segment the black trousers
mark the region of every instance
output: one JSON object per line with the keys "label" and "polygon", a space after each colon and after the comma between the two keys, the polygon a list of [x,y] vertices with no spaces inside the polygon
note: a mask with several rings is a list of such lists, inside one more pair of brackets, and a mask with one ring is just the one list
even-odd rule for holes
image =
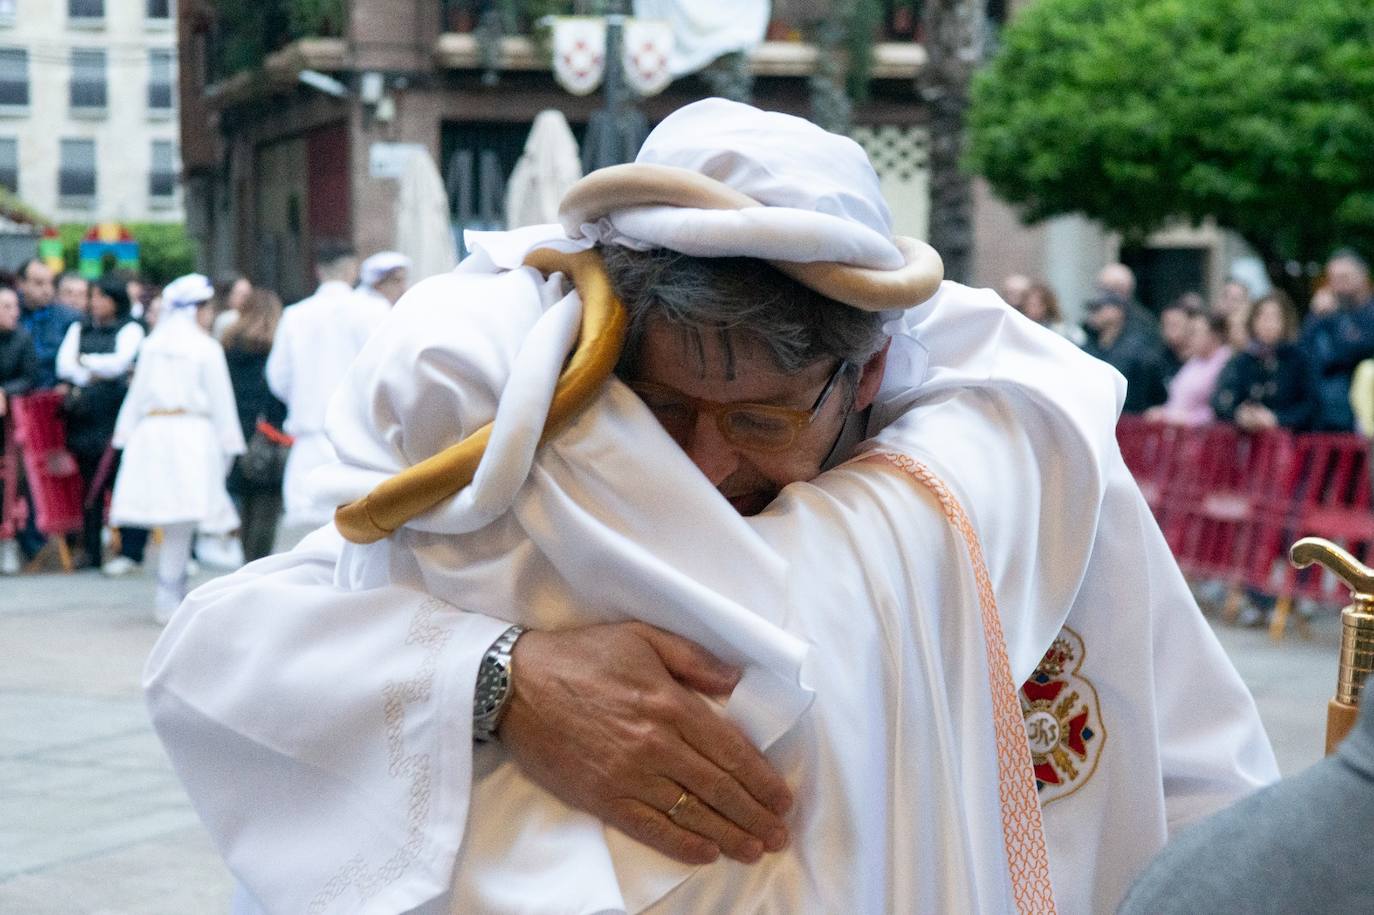
{"label": "black trousers", "polygon": [[[115,458],[108,475],[99,485],[99,492],[93,489],[103,452],[94,454],[73,452],[84,483],[84,494],[82,544],[85,551],[87,564],[93,566],[101,566],[103,552],[101,538],[107,499],[113,487],[122,452],[115,452]],[[120,554],[137,563],[142,563],[149,533],[145,528],[120,528]]]}

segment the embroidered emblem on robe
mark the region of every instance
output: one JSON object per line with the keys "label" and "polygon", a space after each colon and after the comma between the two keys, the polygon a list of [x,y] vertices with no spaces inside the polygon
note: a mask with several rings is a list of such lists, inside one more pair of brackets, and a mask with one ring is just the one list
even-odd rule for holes
{"label": "embroidered emblem on robe", "polygon": [[1071,795],[1085,784],[1095,771],[1106,738],[1096,689],[1080,672],[1085,655],[1085,648],[1081,637],[1071,629],[1063,628],[1033,674],[1020,689],[1020,698],[1041,806]]}

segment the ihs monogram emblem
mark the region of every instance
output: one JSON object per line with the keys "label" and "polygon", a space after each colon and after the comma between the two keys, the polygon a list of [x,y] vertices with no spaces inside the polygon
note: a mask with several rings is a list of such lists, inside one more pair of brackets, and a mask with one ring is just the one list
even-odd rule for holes
{"label": "ihs monogram emblem", "polygon": [[1020,697],[1033,764],[1042,806],[1072,794],[1090,779],[1096,767],[1106,737],[1095,687],[1079,673],[1085,656],[1083,640],[1072,630],[1064,627],[1032,675],[1021,688]]}

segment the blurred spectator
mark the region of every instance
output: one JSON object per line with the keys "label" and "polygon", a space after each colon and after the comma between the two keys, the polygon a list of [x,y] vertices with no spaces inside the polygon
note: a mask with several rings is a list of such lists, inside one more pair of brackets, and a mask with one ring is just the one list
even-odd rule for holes
{"label": "blurred spectator", "polygon": [[1241,280],[1231,276],[1223,285],[1221,294],[1215,302],[1212,309],[1214,313],[1226,318],[1228,322],[1228,339],[1231,346],[1238,352],[1248,345],[1250,338],[1247,326],[1252,304],[1252,295],[1248,286]]}
{"label": "blurred spectator", "polygon": [[1024,300],[1032,285],[1030,278],[1022,274],[1011,274],[1004,278],[1000,287],[999,292],[1004,301],[1015,309],[1024,313]]}
{"label": "blurred spectator", "polygon": [[280,467],[285,463],[273,460],[274,455],[259,455],[255,452],[276,448],[268,432],[259,432],[259,423],[265,423],[277,430],[283,428],[286,406],[267,387],[265,368],[282,310],[281,300],[271,290],[255,289],[237,312],[239,318],[226,328],[223,344],[240,423],[248,451],[236,458],[228,480],[228,487],[240,514],[240,536],[245,562],[251,562],[271,553],[282,506]]}
{"label": "blurred spectator", "polygon": [[1030,284],[1022,297],[1022,304],[1016,309],[1035,322],[1054,331],[1080,346],[1086,341],[1081,328],[1064,321],[1058,298],[1051,287],[1045,283],[1037,281]]}
{"label": "blurred spectator", "polygon": [[412,266],[410,258],[397,252],[386,251],[375,254],[364,260],[360,268],[359,293],[384,305],[387,310],[397,302],[409,286],[409,273]]}
{"label": "blurred spectator", "polygon": [[67,308],[81,315],[85,314],[88,308],[89,284],[87,280],[74,271],[65,271],[58,277],[56,297],[57,302]]}
{"label": "blurred spectator", "polygon": [[1128,320],[1130,302],[1116,293],[1104,292],[1088,303],[1088,313],[1085,323],[1090,332],[1088,342],[1082,347],[1089,354],[1110,364],[1125,377],[1127,384],[1123,413],[1138,414],[1165,401],[1167,394],[1164,378],[1165,371],[1162,347],[1150,333]]}
{"label": "blurred spectator", "polygon": [[[67,447],[76,460],[86,487],[83,518],[83,541],[86,567],[102,567],[102,532],[107,494],[114,483],[115,455],[105,458],[114,432],[115,422],[128,389],[128,381],[145,331],[132,317],[126,282],[110,275],[89,288],[90,301],[85,319],[71,324],[55,359],[58,377],[71,385],[64,402]],[[142,563],[147,531],[121,532],[121,566]]]}
{"label": "blurred spectator", "polygon": [[1340,251],[1330,259],[1326,271],[1327,283],[1337,302],[1337,309],[1329,314],[1310,314],[1303,328],[1302,344],[1317,379],[1317,412],[1312,427],[1322,431],[1351,431],[1354,427],[1354,417],[1348,400],[1352,374],[1358,363],[1374,355],[1374,296],[1367,264],[1353,251]]}
{"label": "blurred spectator", "polygon": [[55,363],[58,349],[70,325],[81,317],[78,313],[54,302],[55,291],[52,272],[42,260],[35,258],[25,263],[19,273],[19,290],[22,309],[21,323],[32,339],[37,359],[35,389],[49,389],[57,384]]}
{"label": "blurred spectator", "polygon": [[1323,316],[1333,314],[1339,310],[1340,305],[1335,293],[1331,289],[1329,285],[1322,285],[1315,290],[1309,302],[1308,315]]}
{"label": "blurred spectator", "polygon": [[1106,265],[1098,274],[1097,289],[1099,293],[1111,293],[1127,301],[1127,320],[1154,336],[1158,335],[1158,320],[1154,314],[1142,305],[1136,297],[1137,280],[1133,271],[1124,264],[1118,262]]}
{"label": "blurred spectator", "polygon": [[34,386],[36,372],[36,356],[29,333],[19,324],[20,309],[17,291],[10,286],[0,286],[0,418],[8,414],[8,398],[26,393]]}
{"label": "blurred spectator", "polygon": [[[10,397],[25,394],[32,386],[36,367],[36,359],[31,340],[25,330],[19,326],[20,309],[17,291],[13,287],[0,285],[0,455],[3,455],[6,443],[3,432],[4,418],[8,413]],[[6,537],[0,540],[0,574],[11,575],[19,572],[21,564],[19,547],[16,541]],[[12,496],[0,484],[0,500]]]}
{"label": "blurred spectator", "polygon": [[1222,316],[1191,312],[1186,319],[1188,334],[1188,357],[1168,385],[1168,397],[1165,403],[1146,412],[1146,419],[1191,427],[1206,425],[1215,419],[1212,402],[1220,374],[1232,356],[1232,349],[1227,345],[1228,321]]}
{"label": "blurred spectator", "polygon": [[1256,301],[1250,310],[1246,324],[1250,339],[1245,349],[1235,355],[1222,371],[1212,403],[1218,419],[1235,423],[1247,432],[1280,427],[1299,432],[1310,428],[1317,403],[1308,361],[1301,347],[1294,342],[1297,332],[1296,308],[1285,294],[1276,290]]}
{"label": "blurred spectator", "polygon": [[1197,294],[1188,293],[1169,304],[1160,312],[1160,333],[1166,370],[1166,381],[1173,378],[1192,353],[1194,332],[1193,319],[1200,311],[1190,297]]}
{"label": "blurred spectator", "polygon": [[216,280],[214,284],[215,294],[209,301],[202,306],[198,318],[215,338],[222,341],[227,330],[239,317],[254,289],[251,281],[241,274],[232,274]]}

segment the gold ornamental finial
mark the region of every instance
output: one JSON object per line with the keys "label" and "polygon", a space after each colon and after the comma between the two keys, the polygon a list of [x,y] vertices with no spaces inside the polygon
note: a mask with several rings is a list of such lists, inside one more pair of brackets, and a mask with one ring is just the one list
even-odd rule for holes
{"label": "gold ornamental finial", "polygon": [[1329,702],[1326,744],[1327,754],[1331,753],[1354,725],[1357,717],[1362,688],[1374,667],[1374,570],[1360,562],[1346,550],[1324,539],[1309,537],[1299,540],[1290,550],[1290,560],[1298,569],[1318,564],[1337,575],[1352,590],[1353,602],[1342,611],[1342,633],[1336,696]]}

